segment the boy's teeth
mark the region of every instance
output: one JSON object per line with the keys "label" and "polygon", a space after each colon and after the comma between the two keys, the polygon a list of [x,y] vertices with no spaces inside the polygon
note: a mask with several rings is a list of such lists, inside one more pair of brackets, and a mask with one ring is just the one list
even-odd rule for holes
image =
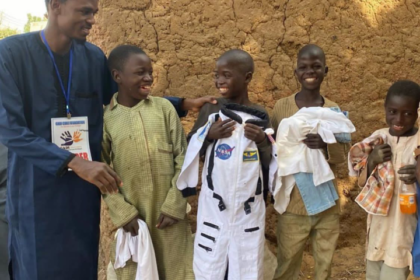
{"label": "boy's teeth", "polygon": [[315,78],[306,78],[305,80],[309,82],[311,82],[315,81]]}

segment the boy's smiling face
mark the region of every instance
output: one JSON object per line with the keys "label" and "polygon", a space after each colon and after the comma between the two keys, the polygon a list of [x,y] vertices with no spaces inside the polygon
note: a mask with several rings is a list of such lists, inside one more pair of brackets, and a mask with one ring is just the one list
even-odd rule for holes
{"label": "boy's smiling face", "polygon": [[298,57],[297,66],[295,70],[295,75],[300,83],[304,89],[312,90],[319,89],[327,73],[327,68],[325,64],[325,57],[323,53],[316,49],[312,49],[307,51],[303,53]]}
{"label": "boy's smiling face", "polygon": [[124,65],[123,70],[118,72],[119,80],[117,79],[120,89],[124,89],[120,92],[129,93],[127,97],[131,98],[135,100],[142,100],[147,98],[150,93],[153,82],[153,70],[151,61],[149,57],[145,54],[131,54]]}
{"label": "boy's smiling face", "polygon": [[219,92],[224,98],[231,99],[237,97],[246,92],[247,86],[250,81],[252,77],[252,72],[249,76],[249,73],[243,73],[240,68],[238,64],[232,61],[229,61],[229,59],[221,58],[216,63],[216,68],[214,72],[215,85]]}
{"label": "boy's smiling face", "polygon": [[417,112],[418,106],[414,99],[406,96],[394,95],[388,99],[385,105],[386,121],[389,127],[389,131],[391,135],[396,136],[409,136],[414,135],[415,131],[415,127],[414,126],[417,120],[418,116]]}

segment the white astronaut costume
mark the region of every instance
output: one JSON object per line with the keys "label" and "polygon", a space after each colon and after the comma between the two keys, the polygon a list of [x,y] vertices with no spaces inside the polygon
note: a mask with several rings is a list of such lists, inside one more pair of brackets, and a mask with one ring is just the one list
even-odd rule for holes
{"label": "white astronaut costume", "polygon": [[186,196],[193,194],[198,183],[199,163],[199,154],[211,126],[219,117],[223,120],[231,119],[237,122],[232,137],[218,140],[208,146],[205,157],[205,162],[202,174],[202,185],[199,201],[197,220],[197,229],[194,247],[194,272],[197,280],[223,280],[228,266],[228,280],[263,279],[263,262],[265,235],[265,203],[263,197],[262,176],[259,152],[256,143],[244,137],[244,124],[251,123],[266,128],[269,123],[268,117],[265,113],[258,110],[236,104],[225,104],[219,113],[210,115],[208,122],[193,135],[190,141],[181,173],[177,182],[177,187]]}

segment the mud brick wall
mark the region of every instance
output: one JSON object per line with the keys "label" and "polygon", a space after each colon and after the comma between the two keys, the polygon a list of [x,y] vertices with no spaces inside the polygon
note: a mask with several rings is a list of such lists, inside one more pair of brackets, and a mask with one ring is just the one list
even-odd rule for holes
{"label": "mud brick wall", "polygon": [[[389,86],[397,79],[411,79],[420,83],[420,1],[415,0],[204,0],[101,0],[97,23],[90,40],[99,46],[108,54],[116,46],[122,44],[134,44],[144,49],[153,60],[155,73],[154,95],[193,97],[207,95],[217,95],[212,76],[216,58],[225,51],[234,48],[241,48],[251,53],[256,63],[256,71],[250,87],[252,101],[259,103],[271,111],[276,100],[296,92],[299,86],[293,72],[298,49],[308,43],[318,44],[325,50],[330,71],[322,88],[322,93],[339,104],[345,110],[350,111],[350,117],[357,127],[357,131],[353,136],[354,140],[360,140],[375,130],[384,126],[383,100]],[[354,239],[344,238],[339,246],[346,246],[353,242],[364,243],[363,235],[355,231],[364,228],[364,214],[351,202],[344,205],[342,233]],[[108,255],[109,225],[105,215],[103,226],[103,255]],[[346,167],[342,166],[339,176],[339,186],[349,186],[353,184],[347,177]],[[268,219],[267,236],[274,240],[274,213]],[[187,132],[194,121],[194,113],[182,121]]]}

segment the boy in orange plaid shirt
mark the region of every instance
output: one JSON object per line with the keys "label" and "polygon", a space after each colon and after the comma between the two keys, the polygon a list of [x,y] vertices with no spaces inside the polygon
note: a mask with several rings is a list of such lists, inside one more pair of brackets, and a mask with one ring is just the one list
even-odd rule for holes
{"label": "boy in orange plaid shirt", "polygon": [[359,186],[364,188],[356,200],[358,204],[368,212],[367,229],[366,280],[406,280],[412,267],[412,257],[411,252],[414,241],[414,236],[417,224],[417,214],[405,214],[400,211],[399,196],[403,184],[412,185],[416,183],[416,161],[413,154],[418,142],[418,130],[415,126],[418,116],[417,112],[420,100],[420,86],[414,82],[405,80],[394,83],[388,91],[385,102],[386,121],[389,127],[375,131],[370,137],[353,146],[349,154],[349,164],[350,174],[359,176]]}

